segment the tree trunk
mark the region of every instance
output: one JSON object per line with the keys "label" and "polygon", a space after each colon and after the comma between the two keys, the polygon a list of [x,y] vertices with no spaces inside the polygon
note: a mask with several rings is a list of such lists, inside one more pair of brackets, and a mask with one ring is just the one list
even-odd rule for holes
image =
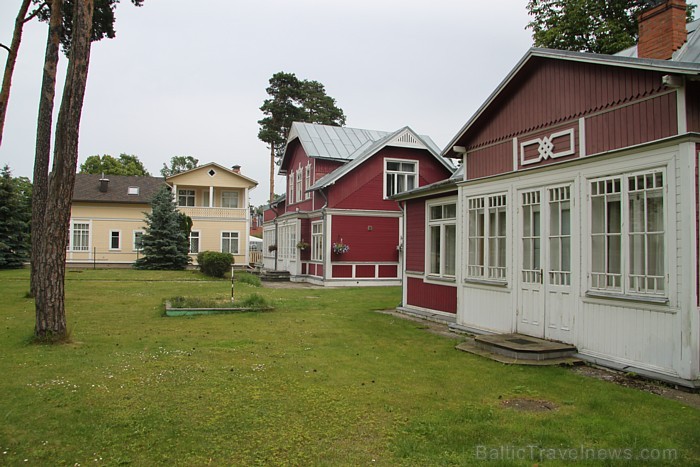
{"label": "tree trunk", "polygon": [[32,296],[36,296],[35,285],[37,281],[36,270],[37,258],[42,255],[42,235],[44,231],[43,224],[48,186],[48,171],[51,149],[51,141],[52,121],[55,95],[56,73],[59,56],[60,35],[62,24],[62,0],[53,0],[51,4],[51,17],[49,27],[38,115],[35,157],[33,177],[31,230],[32,234],[31,263],[32,267],[31,272],[30,288]]}
{"label": "tree trunk", "polygon": [[40,338],[60,339],[67,336],[64,283],[66,252],[71,204],[77,166],[79,129],[88,72],[91,42],[92,18],[94,10],[94,0],[76,0],[74,3],[73,34],[64,90],[57,122],[53,165],[49,180],[44,221],[44,234],[42,240],[42,253],[37,262],[36,305],[36,320],[35,335]]}
{"label": "tree trunk", "polygon": [[28,9],[30,4],[30,0],[23,0],[18,14],[16,18],[12,41],[10,46],[3,77],[2,87],[0,90],[0,144],[1,146],[5,120],[8,104],[12,77],[21,40],[23,27]]}
{"label": "tree trunk", "polygon": [[275,197],[274,192],[274,183],[275,153],[275,149],[274,144],[271,143],[270,166],[270,186],[269,199],[270,203],[273,202]]}

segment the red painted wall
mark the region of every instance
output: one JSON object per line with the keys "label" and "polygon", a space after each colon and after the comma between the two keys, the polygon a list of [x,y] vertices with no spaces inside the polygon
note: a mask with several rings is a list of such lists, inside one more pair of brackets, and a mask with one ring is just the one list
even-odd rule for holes
{"label": "red painted wall", "polygon": [[407,305],[456,314],[457,308],[457,290],[455,286],[447,286],[425,283],[422,279],[409,277],[406,281],[407,283]]}
{"label": "red painted wall", "polygon": [[561,123],[577,119],[581,116],[660,93],[666,91],[661,81],[662,73],[658,72],[535,57],[519,71],[518,76],[511,81],[472,127],[467,141],[460,141],[456,144],[466,146],[471,149],[507,139]]}
{"label": "red painted wall", "polygon": [[404,247],[406,251],[406,270],[416,272],[424,272],[425,266],[425,232],[426,228],[425,221],[425,199],[418,199],[416,200],[408,200],[405,207],[406,223],[406,231]]}
{"label": "red painted wall", "polygon": [[696,82],[687,82],[686,86],[686,97],[687,123],[688,131],[700,132],[700,83]]}
{"label": "red painted wall", "polygon": [[670,136],[677,134],[678,125],[677,114],[677,105],[675,92],[609,111],[586,119],[586,137],[587,153],[590,155],[634,145]]}
{"label": "red painted wall", "polygon": [[[287,175],[285,179],[285,188],[283,192],[287,194],[287,212],[292,212],[297,210],[304,211],[309,211],[313,209],[313,194],[309,199],[305,199],[305,193],[301,193],[304,199],[300,201],[296,199],[296,175],[300,165],[302,170],[302,190],[306,190],[306,184],[305,169],[310,160],[300,144],[295,141],[293,146],[288,149],[287,155],[284,166],[287,171]],[[292,170],[295,178],[294,186],[293,203],[289,203],[290,198],[289,187],[289,178]],[[315,161],[311,159],[312,169],[312,176],[311,185],[316,181],[313,175],[314,170],[313,167]]]}
{"label": "red painted wall", "polygon": [[399,210],[397,202],[384,199],[384,158],[391,158],[413,160],[418,161],[419,179],[419,187],[447,178],[452,174],[425,150],[405,148],[386,147],[358,166],[351,172],[345,175],[327,190],[330,208],[376,210],[386,210],[395,211]]}
{"label": "red painted wall", "polygon": [[392,218],[361,216],[352,216],[332,215],[331,220],[331,229],[330,242],[339,242],[342,237],[343,243],[350,245],[350,249],[347,253],[340,255],[332,254],[332,261],[379,262],[389,262],[398,261],[398,252],[396,248],[399,241],[398,236],[399,218]]}

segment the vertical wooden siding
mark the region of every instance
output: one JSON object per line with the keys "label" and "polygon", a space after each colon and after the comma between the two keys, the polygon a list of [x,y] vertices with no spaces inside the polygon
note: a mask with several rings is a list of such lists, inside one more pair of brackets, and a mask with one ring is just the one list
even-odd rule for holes
{"label": "vertical wooden siding", "polygon": [[696,132],[700,132],[700,83],[696,82],[687,82],[686,93],[687,127],[688,131]]}
{"label": "vertical wooden siding", "polygon": [[456,143],[472,149],[560,123],[576,119],[582,116],[659,93],[664,91],[660,72],[641,70],[535,57],[519,72],[519,76],[511,81],[473,126],[466,140]]}
{"label": "vertical wooden siding", "polygon": [[513,147],[511,139],[501,143],[486,147],[470,151],[467,157],[467,179],[475,179],[497,174],[511,172],[513,169]]}
{"label": "vertical wooden siding", "polygon": [[425,283],[422,279],[410,277],[407,280],[407,305],[456,314],[457,310],[457,288],[454,286],[447,286]]}
{"label": "vertical wooden siding", "polygon": [[391,262],[398,261],[398,230],[400,218],[396,217],[391,218],[364,216],[352,216],[332,215],[332,230],[329,242],[339,242],[341,238],[345,244],[350,246],[349,252],[341,255],[332,255],[334,261],[367,262]]}
{"label": "vertical wooden siding", "polygon": [[391,147],[386,147],[358,166],[351,172],[339,179],[333,186],[328,189],[329,207],[333,208],[373,210],[386,210],[395,211],[399,210],[398,205],[394,200],[384,200],[384,158],[412,160],[418,161],[419,175],[419,187],[450,177],[450,172],[425,150]]}
{"label": "vertical wooden siding", "polygon": [[425,264],[425,199],[408,200],[405,207],[406,225],[406,230],[404,244],[406,255],[406,270],[416,272],[424,272]]}
{"label": "vertical wooden siding", "polygon": [[678,125],[676,93],[667,93],[652,99],[629,105],[596,115],[586,119],[586,145],[588,154],[594,154],[639,144],[677,134]]}

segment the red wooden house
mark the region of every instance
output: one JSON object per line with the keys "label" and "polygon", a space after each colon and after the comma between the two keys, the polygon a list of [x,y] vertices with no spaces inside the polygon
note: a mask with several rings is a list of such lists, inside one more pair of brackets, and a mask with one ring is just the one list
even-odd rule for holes
{"label": "red wooden house", "polygon": [[[582,358],[596,363],[649,375],[687,386],[700,386],[699,178],[700,152],[700,34],[695,32],[698,22],[687,25],[688,41],[677,30],[686,31],[684,1],[672,0],[658,4],[640,16],[640,47],[617,56],[535,49],[529,51],[444,150],[443,157],[462,156],[462,171],[450,179],[395,196],[405,211],[405,266],[403,310],[416,313],[433,313],[452,317],[457,328],[477,333],[515,333],[573,344]],[[671,30],[681,41],[649,40],[644,31],[654,34]],[[654,21],[674,26],[654,27]]]}
{"label": "red wooden house", "polygon": [[329,285],[401,285],[402,211],[390,196],[449,177],[454,169],[452,163],[440,155],[437,147],[429,137],[419,135],[407,126],[393,132],[375,131],[295,122],[291,129],[278,173],[287,177],[287,193],[271,204],[265,212],[263,239],[264,267],[271,270],[289,271],[293,280]]}

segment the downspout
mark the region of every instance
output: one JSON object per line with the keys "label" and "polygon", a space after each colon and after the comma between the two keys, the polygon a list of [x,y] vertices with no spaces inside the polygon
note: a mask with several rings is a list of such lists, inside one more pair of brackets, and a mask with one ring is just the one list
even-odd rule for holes
{"label": "downspout", "polygon": [[319,188],[318,191],[324,199],[324,203],[321,208],[322,220],[322,227],[323,249],[323,274],[322,279],[325,284],[327,274],[326,260],[327,258],[326,251],[327,233],[326,210],[328,203],[328,199],[324,193],[322,188]]}

